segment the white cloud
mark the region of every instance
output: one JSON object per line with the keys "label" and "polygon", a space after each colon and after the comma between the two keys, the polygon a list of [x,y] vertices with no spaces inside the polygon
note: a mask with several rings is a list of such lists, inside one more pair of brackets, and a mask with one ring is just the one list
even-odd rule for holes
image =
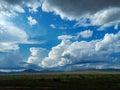
{"label": "white cloud", "polygon": [[119,13],[120,15],[120,8],[107,8],[109,9],[104,9],[96,13],[92,16],[91,15],[92,24],[95,25],[101,25],[110,23],[117,22],[119,21],[120,23]]}
{"label": "white cloud", "polygon": [[[20,7],[15,7],[17,11],[23,12],[23,9],[19,6],[26,5],[28,7],[30,12],[38,12],[38,9],[41,5],[43,1],[44,0],[4,0],[10,5],[15,6],[16,5]],[[14,8],[13,7],[13,9],[14,9]]]}
{"label": "white cloud", "polygon": [[43,1],[44,0],[4,0],[7,2],[8,6],[12,6],[12,9],[18,12],[24,13],[26,11],[21,7],[24,5],[28,7],[29,8],[29,12],[38,12],[38,9],[41,5]]}
{"label": "white cloud", "polygon": [[120,32],[116,33],[118,34],[107,34],[103,37],[105,38],[99,42],[96,43],[96,50],[99,51],[100,50],[101,52],[101,50],[105,51],[109,51],[109,53],[116,52],[120,52],[120,47],[119,49],[120,43],[120,39],[119,41],[120,37]]}
{"label": "white cloud", "polygon": [[27,18],[29,22],[28,22],[32,27],[32,25],[36,25],[37,23],[37,21],[30,16]]}
{"label": "white cloud", "polygon": [[19,48],[18,44],[12,43],[0,43],[0,52],[9,52],[7,51],[15,50],[15,51],[19,49]]}
{"label": "white cloud", "polygon": [[66,60],[63,58],[62,57],[63,52],[68,48],[71,42],[68,40],[64,40],[66,39],[62,40],[62,42],[56,46],[52,48],[53,49],[49,52],[48,57],[45,57],[39,65],[42,67],[47,68],[61,66],[71,63],[69,60]]}
{"label": "white cloud", "polygon": [[70,25],[64,24],[50,24],[49,26],[54,29],[64,30],[67,29],[73,29],[73,27],[68,26]]}
{"label": "white cloud", "polygon": [[70,35],[62,35],[57,37],[59,38],[57,39],[63,40],[61,41],[65,41],[68,40],[68,42],[70,38],[71,39],[74,37]]}
{"label": "white cloud", "polygon": [[84,31],[83,31],[79,33],[78,34],[77,38],[81,37],[86,38],[92,37],[93,33],[94,32],[90,30],[86,30]]}
{"label": "white cloud", "polygon": [[36,64],[41,63],[41,61],[45,58],[43,57],[47,57],[48,53],[48,50],[47,50],[43,48],[30,48],[31,56],[29,57],[27,62],[29,63]]}
{"label": "white cloud", "polygon": [[[3,0],[5,1],[0,1],[1,2],[0,5],[0,45],[1,43],[0,51],[4,52],[5,50],[5,52],[8,51],[6,52],[13,50],[18,50],[19,48],[19,44],[27,43],[31,44],[30,43],[34,44],[33,43],[43,43],[46,41],[38,42],[32,41],[28,41],[29,36],[28,35],[22,28],[20,28],[17,26],[12,22],[12,18],[17,16],[18,12],[20,13],[24,13],[25,11],[22,7],[22,6],[27,4],[29,0],[25,1],[23,0]],[[37,24],[37,21],[30,16],[30,17],[27,18],[30,20],[30,24],[33,25]],[[29,4],[30,3],[35,1],[34,0],[32,1],[30,0]]]}
{"label": "white cloud", "polygon": [[17,27],[13,24],[9,22],[4,19],[3,21],[1,18],[0,25],[0,51],[4,51],[2,52],[12,50],[18,50],[19,48],[18,43],[24,43],[28,41],[28,36],[25,31]]}
{"label": "white cloud", "polygon": [[107,28],[114,25],[114,22],[106,24],[105,24],[99,27],[98,30],[99,31],[107,30],[105,29]]}
{"label": "white cloud", "polygon": [[50,27],[54,29],[57,27],[53,24],[50,24]]}
{"label": "white cloud", "polygon": [[22,6],[18,4],[14,5],[8,3],[4,1],[1,1],[0,6],[0,14],[7,17],[13,17],[17,16],[18,11],[20,13],[24,13],[25,11],[22,7]]}
{"label": "white cloud", "polygon": [[21,13],[25,13],[25,10],[19,5],[14,5],[12,6],[13,10],[14,10]]}
{"label": "white cloud", "polygon": [[116,24],[114,27],[115,30],[118,30],[119,28],[119,24]]}
{"label": "white cloud", "polygon": [[[0,42],[9,42],[22,43],[26,42],[28,38],[28,36],[24,30],[22,30],[11,23],[5,21],[5,23],[1,23],[1,20],[0,23],[0,32],[1,30],[0,37]],[[21,36],[22,36],[22,37],[21,38]]]}
{"label": "white cloud", "polygon": [[[102,40],[93,40],[88,42],[86,41],[75,41],[73,42],[69,39],[75,38],[70,36],[64,35],[57,37],[62,40],[61,43],[54,47],[50,50],[47,56],[42,57],[42,59],[39,60],[39,66],[45,68],[52,68],[57,67],[55,68],[61,67],[62,69],[62,65],[64,69],[67,69],[68,66],[70,69],[69,65],[69,63],[72,69],[77,68],[78,65],[80,69],[81,68],[93,68],[95,69],[100,68],[113,67],[119,63],[119,61],[120,57],[112,56],[110,56],[114,53],[119,53],[120,51],[120,32],[119,32],[115,34],[106,34]],[[35,53],[35,58],[37,58],[38,59],[34,59],[33,62],[33,63],[37,61],[34,61],[34,60],[38,60],[39,57],[41,57],[40,52],[40,53]],[[72,68],[72,65],[75,65],[74,68]],[[120,67],[116,67],[119,68],[120,68]],[[32,54],[34,54],[33,52]],[[44,51],[43,52],[44,54]],[[30,57],[31,59],[31,56]]]}
{"label": "white cloud", "polygon": [[1,1],[0,6],[0,16],[3,16],[1,15],[8,17],[12,17],[16,16],[16,14],[12,8],[10,8],[12,7],[8,5],[10,4],[8,4],[3,1]]}
{"label": "white cloud", "polygon": [[11,51],[15,50],[13,51],[19,50],[19,44],[36,44],[37,43],[38,44],[45,43],[45,41],[38,42],[36,41],[37,42],[33,41],[28,41],[28,39],[29,37],[25,31],[17,27],[13,24],[4,20],[3,19],[3,22],[1,18],[0,25],[0,52],[7,52]]}
{"label": "white cloud", "polygon": [[38,1],[30,1],[32,2],[28,2],[26,3],[29,8],[29,12],[38,12],[38,8],[41,6],[41,2],[40,1],[36,2]]}

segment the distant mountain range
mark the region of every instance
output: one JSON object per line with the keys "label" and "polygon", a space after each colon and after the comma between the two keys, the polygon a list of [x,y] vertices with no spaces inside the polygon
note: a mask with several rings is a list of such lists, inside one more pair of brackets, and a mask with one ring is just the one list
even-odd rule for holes
{"label": "distant mountain range", "polygon": [[30,75],[44,73],[51,73],[60,72],[62,71],[58,71],[46,70],[40,71],[32,69],[27,69],[23,71],[21,71],[15,72],[17,71],[13,72],[4,72],[0,71],[0,75],[21,75],[24,74],[22,75],[26,74],[30,74]]}
{"label": "distant mountain range", "polygon": [[[27,69],[23,71],[13,72],[0,72],[0,75],[15,75],[13,74],[17,75],[21,75],[24,74],[22,75],[26,74],[30,74],[30,75],[34,74],[47,73],[55,73],[60,72],[58,73],[63,72],[65,71],[55,71],[47,70],[39,71],[32,69]],[[89,69],[85,70],[81,70],[67,71],[68,72],[80,72],[89,71],[93,71],[106,72],[120,72],[120,69]]]}
{"label": "distant mountain range", "polygon": [[27,69],[23,71],[20,72],[25,73],[36,73],[41,72],[33,69]]}
{"label": "distant mountain range", "polygon": [[0,71],[0,75],[6,75],[19,74],[25,74],[29,73],[27,74],[32,73],[39,73],[41,72],[33,69],[27,69],[23,71],[17,71],[13,72],[15,71],[11,72],[4,72]]}

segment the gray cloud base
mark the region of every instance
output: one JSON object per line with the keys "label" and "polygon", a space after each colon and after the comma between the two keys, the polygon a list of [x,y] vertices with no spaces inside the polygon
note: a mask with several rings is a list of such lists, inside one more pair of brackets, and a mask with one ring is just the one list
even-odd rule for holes
{"label": "gray cloud base", "polygon": [[[118,0],[63,0],[65,1],[59,0],[44,0],[43,4],[42,5],[42,10],[46,12],[52,12],[58,15],[63,19],[73,20],[77,20],[79,24],[77,25],[81,26],[96,25],[102,25],[107,24],[107,26],[110,26],[115,24],[119,22],[120,22],[120,16],[119,18],[120,12],[120,1]],[[87,20],[91,21],[88,24]]]}
{"label": "gray cloud base", "polygon": [[[46,7],[46,11],[48,8],[48,11],[55,11],[54,8],[60,11],[65,14],[65,15],[78,17],[87,13],[90,14],[94,14],[99,11],[101,10],[110,8],[115,7],[120,7],[120,1],[118,0],[63,0],[65,1],[57,0],[45,0],[45,2],[43,4],[43,10],[45,5]],[[51,6],[51,8],[48,7]]]}

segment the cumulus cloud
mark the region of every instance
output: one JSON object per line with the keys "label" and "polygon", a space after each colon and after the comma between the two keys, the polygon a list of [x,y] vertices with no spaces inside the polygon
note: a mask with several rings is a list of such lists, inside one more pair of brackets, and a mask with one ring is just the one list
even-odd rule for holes
{"label": "cumulus cloud", "polygon": [[62,57],[63,52],[68,48],[71,42],[69,40],[65,40],[65,38],[60,44],[52,48],[52,49],[49,53],[47,58],[46,56],[40,64],[39,64],[41,67],[48,68],[52,67],[63,66],[67,64],[70,64],[72,62],[68,60],[66,60],[63,58]]}
{"label": "cumulus cloud", "polygon": [[[82,25],[86,24],[91,25],[102,25],[108,23],[119,21],[120,23],[119,13],[120,15],[120,1],[118,0],[114,1],[114,0],[107,1],[103,0],[88,0],[90,1],[86,0],[65,0],[63,4],[63,1],[59,0],[45,0],[42,5],[42,10],[46,12],[54,12],[55,14],[60,15],[61,18],[64,19],[72,20],[76,20],[80,22],[80,21],[83,22],[78,24]],[[88,21],[89,19],[89,23]]]}
{"label": "cumulus cloud", "polygon": [[79,35],[76,37],[80,38],[79,37],[87,38],[92,37],[93,33],[94,32],[90,30],[87,30],[83,31],[77,34]]}
{"label": "cumulus cloud", "polygon": [[[120,43],[120,32],[116,33],[118,34],[107,34],[103,37],[105,38],[99,42],[96,43],[96,50],[99,51],[100,50],[101,52],[101,50],[105,51],[109,51],[109,53],[116,52],[120,52],[120,47],[119,49]],[[114,46],[115,46],[115,47],[114,48]]]}
{"label": "cumulus cloud", "polygon": [[36,25],[37,23],[38,22],[34,19],[32,19],[34,18],[30,16],[27,18],[29,22],[28,22],[32,27],[32,25]]}
{"label": "cumulus cloud", "polygon": [[46,58],[48,54],[48,50],[47,50],[43,48],[30,48],[31,56],[29,57],[27,62],[29,63],[36,64],[41,63],[44,58],[45,56]]}
{"label": "cumulus cloud", "polygon": [[[88,42],[86,41],[74,41],[74,42],[71,40],[73,37],[69,35],[63,35],[58,37],[60,40],[61,38],[61,43],[51,49],[48,54],[46,58],[46,56],[42,57],[43,58],[39,60],[38,58],[41,57],[40,53],[37,53],[37,55],[35,55],[36,60],[40,62],[39,65],[40,67],[47,68],[61,68],[59,67],[66,69],[71,68],[71,70],[75,69],[87,69],[91,68],[98,69],[103,69],[107,67],[118,68],[120,68],[118,65],[120,57],[117,57],[112,54],[117,53],[119,53],[120,51],[120,32],[119,32],[115,34],[106,34],[102,40],[93,40]],[[36,62],[35,59],[32,61]],[[73,66],[74,68],[71,67]],[[44,51],[43,52],[44,54]],[[31,59],[31,56],[30,57]],[[115,67],[116,66],[118,67]]]}

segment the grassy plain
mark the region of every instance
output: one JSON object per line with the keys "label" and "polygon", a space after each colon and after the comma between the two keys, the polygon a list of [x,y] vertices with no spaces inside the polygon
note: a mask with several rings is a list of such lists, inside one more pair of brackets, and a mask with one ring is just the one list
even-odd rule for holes
{"label": "grassy plain", "polygon": [[120,90],[120,73],[113,72],[115,73],[109,72],[97,72],[87,71],[85,72],[69,72],[63,73],[65,72],[49,73],[44,73],[30,74],[22,74],[16,75],[18,74],[10,75],[4,75],[0,76],[0,90]]}

